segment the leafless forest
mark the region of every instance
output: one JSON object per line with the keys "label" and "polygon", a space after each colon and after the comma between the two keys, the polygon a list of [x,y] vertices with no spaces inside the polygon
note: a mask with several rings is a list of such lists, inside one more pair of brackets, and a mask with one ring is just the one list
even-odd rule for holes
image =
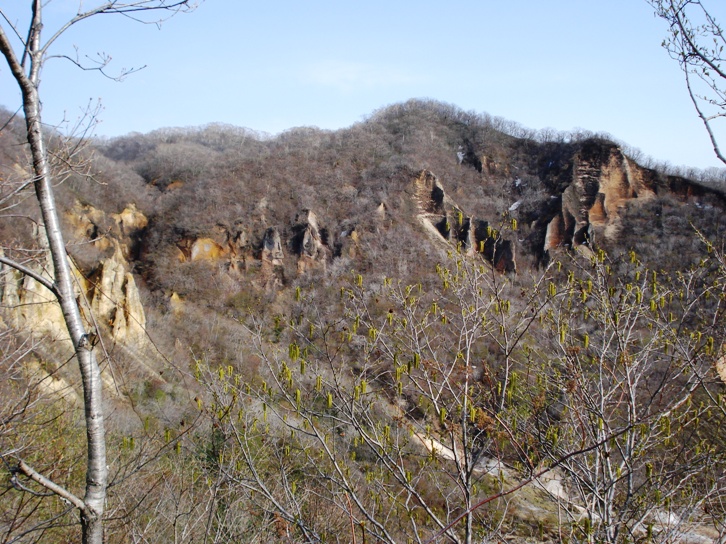
{"label": "leafless forest", "polygon": [[[653,162],[606,134],[530,132],[515,123],[435,101],[415,100],[382,108],[348,129],[295,128],[274,137],[227,125],[167,129],[106,140],[72,140],[52,132],[46,136],[76,295],[89,332],[83,339],[101,362],[109,471],[105,521],[107,542],[722,542],[726,537],[724,497],[724,301],[726,297],[726,180],[721,171],[685,171]],[[0,278],[0,456],[0,542],[77,542],[81,531],[78,508],[31,474],[43,475],[74,494],[85,486],[85,438],[80,377],[58,305],[46,288],[54,282],[36,199],[23,119],[0,110],[0,241],[3,258],[26,268],[32,276],[4,264]]]}

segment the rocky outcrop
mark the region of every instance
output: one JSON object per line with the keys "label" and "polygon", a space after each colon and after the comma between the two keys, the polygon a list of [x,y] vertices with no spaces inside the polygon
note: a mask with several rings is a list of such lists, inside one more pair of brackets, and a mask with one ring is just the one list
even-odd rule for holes
{"label": "rocky outcrop", "polygon": [[587,232],[589,226],[605,229],[605,236],[613,236],[618,230],[619,211],[626,202],[634,198],[647,198],[655,195],[654,185],[647,183],[647,177],[641,168],[625,157],[620,149],[614,145],[606,145],[593,141],[583,146],[575,157],[572,182],[563,194],[562,202],[566,233],[572,232],[572,244],[578,245],[589,240]]}
{"label": "rocky outcrop", "polygon": [[323,239],[324,233],[320,230],[316,216],[310,209],[306,209],[297,214],[293,228],[293,235],[291,241],[292,252],[298,256],[297,270],[298,274],[302,274],[320,265],[324,268],[330,253]]}
{"label": "rocky outcrop", "polygon": [[88,282],[87,297],[91,302],[91,311],[96,322],[102,324],[109,329],[113,341],[125,344],[136,349],[146,346],[148,342],[146,332],[146,318],[134,277],[129,271],[127,262],[122,253],[119,245],[112,256],[101,261],[98,268]]}
{"label": "rocky outcrop", "polygon": [[[72,269],[75,276],[78,296],[88,302],[80,304],[87,328],[109,336],[112,341],[127,344],[135,350],[147,346],[145,314],[133,275],[129,272],[127,262],[122,254],[120,246],[116,244],[116,249],[112,256],[101,261],[96,269],[89,277],[85,277],[71,260]],[[49,338],[60,344],[67,344],[66,349],[72,350],[64,319],[59,305],[51,293],[34,279],[4,265],[0,273],[0,300],[11,322],[16,328]],[[52,281],[52,263],[48,252],[42,260],[31,265],[34,271]]]}
{"label": "rocky outcrop", "polygon": [[[85,277],[71,259],[70,264],[75,277],[76,295],[81,300],[81,311],[87,330],[102,339],[107,350],[117,346],[128,353],[138,354],[148,346],[145,314],[134,278],[130,272],[119,243],[111,240],[116,244],[114,254],[102,261],[90,276]],[[53,295],[43,286],[32,278],[4,265],[0,265],[0,303],[4,309],[3,317],[11,326],[44,341],[38,346],[37,353],[45,353],[51,360],[62,361],[69,359],[74,351],[59,304]],[[53,281],[51,256],[46,250],[41,258],[33,263],[23,263],[40,275]],[[104,373],[102,377],[111,392],[116,390],[112,377]],[[64,384],[63,389],[68,388],[64,376],[54,376],[50,384]],[[77,377],[70,376],[71,383],[75,382]]]}
{"label": "rocky outcrop", "polygon": [[[89,246],[97,249],[100,260],[84,266],[85,273],[81,271],[74,260],[70,261],[87,328],[114,342],[123,344],[134,351],[147,346],[145,313],[134,277],[129,270],[128,255],[137,235],[149,224],[146,218],[132,203],[119,213],[108,216],[102,211],[77,202],[65,216],[71,228],[71,241],[80,247]],[[5,266],[0,279],[0,298],[13,325],[26,331],[68,344],[67,349],[72,349],[61,310],[54,297],[37,281]],[[30,264],[32,269],[49,280],[53,279],[53,268],[49,251],[44,251],[41,258]],[[39,246],[43,247],[45,237],[39,231],[35,236]]]}
{"label": "rocky outcrop", "polygon": [[561,246],[574,247],[581,245],[591,245],[596,236],[615,237],[620,229],[620,212],[627,203],[635,199],[646,199],[655,196],[657,189],[657,177],[655,172],[641,167],[626,157],[617,145],[599,140],[585,141],[573,157],[570,181],[561,196],[561,208],[555,216],[550,218],[546,226],[545,246],[542,250],[547,251]]}
{"label": "rocky outcrop", "polygon": [[265,232],[262,243],[261,255],[261,259],[264,265],[266,263],[272,266],[282,266],[284,257],[284,253],[282,247],[281,238],[278,229],[275,227],[269,227]]}
{"label": "rocky outcrop", "polygon": [[424,227],[426,231],[471,255],[479,254],[501,272],[516,272],[515,250],[512,242],[503,238],[499,232],[486,221],[468,216],[464,212],[457,204],[446,195],[443,186],[435,175],[424,169],[414,181],[414,194],[419,210],[418,220]]}
{"label": "rocky outcrop", "polygon": [[[287,253],[297,260],[297,274],[304,274],[313,269],[325,269],[328,260],[339,255],[331,250],[326,229],[320,227],[316,214],[311,209],[304,209],[297,214],[290,228],[291,234],[285,241],[277,227],[266,227],[260,241],[255,244],[248,233],[248,221],[241,219],[236,220],[232,226],[221,222],[208,232],[198,237],[193,238],[189,237],[183,238],[176,243],[179,262],[205,261],[224,265],[234,278],[239,279],[239,274],[254,266],[261,267],[265,279],[275,276],[280,284]],[[355,232],[351,231],[348,236],[357,244]]]}
{"label": "rocky outcrop", "polygon": [[[4,264],[0,264],[0,303],[4,309],[4,315],[11,325],[17,329],[44,336],[60,344],[66,344],[65,349],[73,351],[61,309],[53,295],[42,285],[34,279]],[[50,257],[50,252],[46,250],[38,260],[22,263],[44,278],[53,281],[52,264]],[[72,266],[77,282],[79,296],[86,286],[85,278]]]}
{"label": "rocky outcrop", "polygon": [[117,214],[112,214],[111,216],[115,222],[121,237],[130,237],[135,235],[144,229],[148,226],[148,220],[143,213],[138,210],[135,204],[131,203],[121,212]]}
{"label": "rocky outcrop", "polygon": [[135,255],[139,239],[148,225],[148,218],[132,203],[120,212],[109,216],[103,211],[76,201],[74,205],[65,215],[66,220],[72,230],[70,238],[72,242],[90,244],[96,249],[102,252],[114,249],[118,246],[124,258],[129,259]]}
{"label": "rocky outcrop", "polygon": [[265,287],[268,290],[281,288],[285,280],[283,264],[285,256],[282,247],[281,238],[277,227],[269,227],[264,233],[260,255],[262,275]]}
{"label": "rocky outcrop", "polygon": [[228,253],[228,250],[212,238],[198,238],[190,243],[189,248],[189,256],[188,260],[193,261],[199,261],[203,260],[210,261],[215,261],[225,257]]}

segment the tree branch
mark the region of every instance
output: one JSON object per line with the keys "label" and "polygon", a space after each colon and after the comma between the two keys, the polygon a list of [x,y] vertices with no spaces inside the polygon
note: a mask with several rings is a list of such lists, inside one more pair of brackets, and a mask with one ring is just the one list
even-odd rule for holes
{"label": "tree branch", "polygon": [[58,290],[56,285],[48,279],[42,276],[33,270],[2,255],[0,255],[0,263],[7,265],[30,277],[51,291],[56,298],[60,300],[61,296],[60,292]]}
{"label": "tree branch", "polygon": [[23,474],[29,478],[70,503],[80,510],[85,511],[87,507],[84,501],[74,495],[64,488],[60,486],[36,471],[21,459],[20,459],[16,470]]}
{"label": "tree branch", "polygon": [[158,5],[150,5],[158,0],[140,0],[135,2],[120,4],[116,1],[110,1],[98,7],[82,13],[78,13],[75,17],[67,22],[52,35],[43,46],[40,53],[44,56],[49,47],[64,33],[72,26],[79,22],[96,15],[113,14],[117,14],[126,15],[130,13],[153,11],[171,11],[176,13],[184,8],[191,10],[194,7],[189,5],[190,0],[179,0],[169,4],[164,0],[158,1]]}
{"label": "tree branch", "polygon": [[622,429],[605,437],[605,438],[586,447],[569,453],[563,456],[546,468],[540,471],[511,488],[488,497],[480,501],[462,513],[445,527],[423,544],[430,544],[443,535],[465,517],[482,506],[488,503],[511,494],[537,480],[544,475],[550,472],[570,459],[589,452],[596,449],[611,440],[631,430],[635,425],[630,425]]}
{"label": "tree branch", "polygon": [[720,149],[718,141],[711,126],[711,121],[713,118],[706,117],[699,104],[696,96],[693,90],[687,67],[684,71],[689,96],[699,117],[703,123],[708,135],[714,151],[718,159],[726,165],[726,156],[723,155]]}

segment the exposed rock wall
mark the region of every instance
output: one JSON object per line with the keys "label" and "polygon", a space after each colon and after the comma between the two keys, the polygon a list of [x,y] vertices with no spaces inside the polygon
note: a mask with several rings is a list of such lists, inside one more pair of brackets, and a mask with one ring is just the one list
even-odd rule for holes
{"label": "exposed rock wall", "polygon": [[513,243],[503,238],[487,221],[467,216],[461,208],[446,195],[443,186],[435,175],[424,169],[414,181],[414,192],[419,211],[419,220],[429,233],[436,233],[442,239],[456,246],[470,255],[480,254],[500,272],[516,272],[515,250]]}
{"label": "exposed rock wall", "polygon": [[[0,264],[0,303],[4,309],[4,315],[13,326],[21,330],[45,336],[56,342],[62,343],[67,342],[66,349],[73,350],[61,309],[54,297],[46,288],[34,279],[4,264]],[[39,259],[34,262],[24,264],[43,277],[53,282],[52,266],[49,251],[45,251]],[[77,280],[78,294],[85,289],[86,284],[85,280],[73,265],[72,269]]]}
{"label": "exposed rock wall", "polygon": [[611,238],[617,235],[620,227],[620,211],[630,200],[652,198],[656,193],[657,189],[655,173],[641,167],[626,157],[617,145],[597,140],[592,140],[584,143],[573,158],[572,174],[569,184],[563,192],[561,198],[561,210],[547,223],[544,252],[560,246],[575,247],[584,244],[591,244],[596,234]]}
{"label": "exposed rock wall", "polygon": [[[146,332],[146,317],[135,281],[120,248],[117,244],[116,250],[111,257],[102,260],[97,269],[87,279],[71,260],[71,266],[76,280],[77,296],[89,303],[80,305],[88,330],[100,329],[100,333],[109,335],[113,341],[129,344],[135,350],[147,345]],[[60,307],[52,294],[35,280],[5,265],[0,265],[0,301],[5,309],[5,315],[15,327],[50,339],[61,344],[67,343],[66,349],[73,350]],[[51,256],[47,252],[42,259],[31,265],[34,271],[53,281]]]}
{"label": "exposed rock wall", "polygon": [[[303,209],[298,213],[289,229],[290,235],[284,240],[279,227],[267,227],[259,241],[255,245],[248,234],[248,222],[242,219],[236,220],[231,227],[221,221],[211,232],[196,238],[185,238],[176,243],[179,262],[205,261],[222,266],[236,276],[251,266],[258,266],[263,272],[264,283],[269,286],[280,285],[284,282],[283,269],[288,255],[297,261],[297,274],[304,274],[316,269],[324,270],[329,260],[344,253],[353,255],[357,246],[357,235],[354,227],[340,234],[338,242],[331,248],[328,231],[320,226],[317,215],[311,209]],[[381,204],[377,211],[378,215],[385,217],[385,205]]]}
{"label": "exposed rock wall", "polygon": [[317,267],[319,262],[324,267],[330,255],[330,252],[324,243],[323,234],[318,225],[317,215],[309,209],[306,209],[297,214],[293,228],[293,234],[291,242],[291,247],[294,254],[298,256],[297,269],[298,274],[303,274],[308,271]]}
{"label": "exposed rock wall", "polygon": [[136,349],[146,346],[148,342],[146,334],[146,318],[137,287],[133,276],[129,271],[127,262],[122,253],[119,245],[112,256],[101,261],[98,269],[87,285],[87,297],[91,302],[91,310],[96,322],[100,322],[110,330],[113,341],[123,343]]}

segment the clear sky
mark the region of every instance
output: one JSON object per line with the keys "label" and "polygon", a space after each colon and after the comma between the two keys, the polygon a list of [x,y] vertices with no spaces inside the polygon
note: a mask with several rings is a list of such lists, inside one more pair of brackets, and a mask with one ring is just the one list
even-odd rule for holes
{"label": "clear sky", "polygon": [[[45,121],[53,125],[65,118],[75,120],[89,101],[101,100],[103,108],[96,134],[114,136],[172,126],[192,126],[219,121],[274,134],[299,125],[333,129],[350,126],[381,107],[413,98],[430,98],[515,121],[529,128],[582,129],[608,133],[660,161],[702,168],[719,165],[690,103],[679,67],[660,46],[667,29],[645,0],[365,0],[269,0],[250,2],[239,0],[205,0],[194,13],[176,16],[161,27],[137,24],[123,17],[105,16],[79,23],[56,46],[53,52],[92,57],[102,51],[114,57],[109,71],[146,65],[143,70],[118,83],[93,72],[83,72],[64,60],[50,60],[43,74],[42,91]],[[80,0],[52,0],[46,3],[45,34],[76,12]],[[13,111],[19,104],[19,95],[3,63],[0,67],[0,104]],[[0,0],[0,8],[13,20],[27,20],[29,0]],[[711,0],[713,14],[726,23],[726,1]],[[84,8],[97,3],[84,0]]]}

